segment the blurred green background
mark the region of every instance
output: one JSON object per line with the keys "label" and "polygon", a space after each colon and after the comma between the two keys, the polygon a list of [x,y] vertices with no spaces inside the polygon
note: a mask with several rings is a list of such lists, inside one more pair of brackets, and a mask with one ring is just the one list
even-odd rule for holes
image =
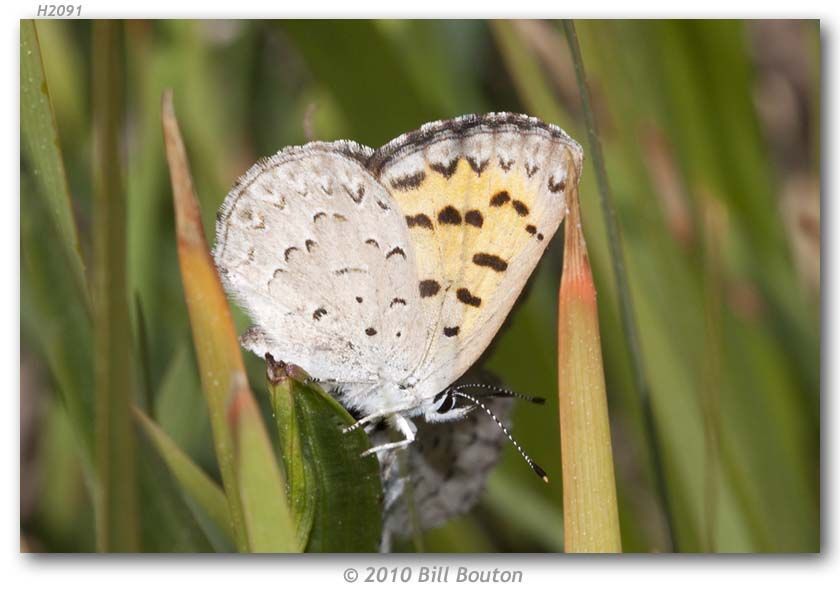
{"label": "blurred green background", "polygon": [[[815,552],[820,550],[820,29],[817,21],[585,21],[576,23],[623,240],[674,530],[669,537],[618,307],[604,225],[590,162],[585,164],[581,192],[585,228],[598,289],[623,545],[632,552],[722,552]],[[91,212],[95,173],[118,170],[125,193],[128,289],[138,360],[138,401],[202,467],[217,474],[206,410],[199,383],[177,263],[171,198],[160,125],[160,93],[172,87],[210,240],[216,210],[235,179],[259,158],[292,143],[347,138],[375,147],[427,121],[489,111],[524,112],[564,127],[589,152],[569,49],[559,23],[546,21],[132,21],[121,23],[121,44],[110,48],[122,67],[121,146],[112,164],[94,164],[92,23],[84,21],[37,21],[36,25],[83,255],[89,266],[94,225]],[[85,440],[93,424],[83,408],[92,392],[92,335],[72,272],[62,252],[36,164],[21,152],[21,547],[38,551],[93,551],[95,537]],[[476,511],[424,536],[427,551],[562,551],[562,503],[556,393],[556,295],[562,259],[558,234],[519,306],[487,356],[487,365],[512,388],[550,398],[547,407],[523,405],[516,409],[513,433],[553,477],[544,486],[508,447]],[[141,485],[143,549],[153,551],[205,549],[183,500],[171,501],[171,480]],[[252,385],[266,407],[261,361],[247,356]],[[240,331],[248,323],[236,312]]]}

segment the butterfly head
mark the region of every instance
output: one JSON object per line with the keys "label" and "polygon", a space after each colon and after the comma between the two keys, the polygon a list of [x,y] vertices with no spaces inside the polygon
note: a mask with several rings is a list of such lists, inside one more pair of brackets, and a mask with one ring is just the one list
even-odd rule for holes
{"label": "butterfly head", "polygon": [[432,408],[437,415],[444,415],[450,412],[454,408],[456,399],[454,393],[455,392],[454,387],[449,387],[436,395],[432,404]]}
{"label": "butterfly head", "polygon": [[463,417],[474,409],[479,408],[491,418],[514,446],[518,452],[536,474],[547,483],[548,479],[546,472],[536,463],[527,454],[505,426],[490,409],[482,399],[491,397],[508,398],[518,398],[541,404],[545,402],[543,398],[524,395],[500,387],[481,384],[462,384],[448,387],[436,395],[433,402],[425,415],[427,421],[442,421],[453,420]]}

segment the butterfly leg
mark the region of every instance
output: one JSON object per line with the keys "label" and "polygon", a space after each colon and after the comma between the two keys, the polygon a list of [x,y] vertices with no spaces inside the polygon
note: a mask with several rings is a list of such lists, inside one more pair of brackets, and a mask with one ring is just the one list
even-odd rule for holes
{"label": "butterfly leg", "polygon": [[394,414],[389,421],[395,428],[405,436],[404,440],[384,444],[371,448],[362,453],[362,457],[378,452],[400,448],[404,447],[412,443],[415,439],[416,427],[409,419],[399,414]]}
{"label": "butterfly leg", "polygon": [[353,424],[343,429],[341,433],[348,433],[376,420],[383,418],[393,413],[392,409],[372,413],[358,420]]}

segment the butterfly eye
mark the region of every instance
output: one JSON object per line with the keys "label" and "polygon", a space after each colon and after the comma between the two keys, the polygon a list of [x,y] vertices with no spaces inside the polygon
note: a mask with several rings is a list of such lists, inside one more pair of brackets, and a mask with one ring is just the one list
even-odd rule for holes
{"label": "butterfly eye", "polygon": [[450,393],[450,389],[447,389],[436,397],[436,403],[442,399],[442,401],[436,410],[437,413],[442,414],[449,412],[454,406],[455,400],[454,396]]}

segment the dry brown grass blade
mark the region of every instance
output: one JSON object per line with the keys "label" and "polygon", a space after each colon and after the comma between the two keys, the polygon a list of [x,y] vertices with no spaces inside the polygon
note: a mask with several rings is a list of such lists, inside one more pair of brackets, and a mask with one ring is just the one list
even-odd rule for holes
{"label": "dry brown grass blade", "polygon": [[171,91],[167,89],[162,98],[162,120],[167,159],[169,165],[176,221],[177,245],[181,274],[205,398],[207,402],[213,433],[216,454],[231,514],[237,546],[241,552],[248,549],[248,540],[236,472],[236,457],[232,428],[228,420],[228,404],[234,379],[246,375],[232,318],[204,233],[197,199],[194,189],[185,148],[175,113]]}
{"label": "dry brown grass blade", "polygon": [[609,422],[599,329],[596,293],[581,223],[577,186],[573,186],[568,192],[569,210],[565,226],[564,264],[559,297],[558,322],[559,403],[563,477],[565,551],[571,553],[588,552],[621,553],[621,543]]}

